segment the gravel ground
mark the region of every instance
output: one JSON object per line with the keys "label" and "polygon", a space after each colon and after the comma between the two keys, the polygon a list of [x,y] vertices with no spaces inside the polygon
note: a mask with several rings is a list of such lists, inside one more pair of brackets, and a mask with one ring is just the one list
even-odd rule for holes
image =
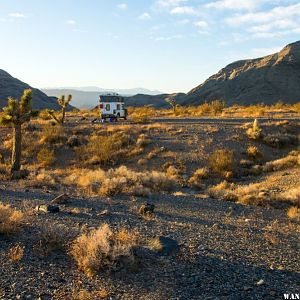
{"label": "gravel ground", "polygon": [[[283,299],[283,293],[300,293],[299,225],[291,223],[287,218],[284,211],[242,205],[215,200],[199,196],[177,196],[166,194],[160,194],[148,199],[121,197],[111,199],[101,198],[84,199],[80,198],[72,198],[68,205],[61,206],[61,211],[56,214],[34,213],[18,235],[9,237],[0,237],[0,299],[72,299],[72,292],[77,289],[85,289],[91,291],[103,288],[109,292],[107,299],[270,299]],[[79,228],[84,225],[92,229],[106,222],[113,228],[124,227],[131,229],[138,229],[144,241],[162,235],[178,240],[181,249],[177,255],[169,256],[161,256],[151,253],[140,256],[138,268],[114,274],[102,274],[94,278],[89,278],[79,272],[71,258],[66,253],[53,253],[47,257],[36,254],[34,250],[35,236],[40,225],[57,221],[71,228]],[[11,187],[7,184],[0,186],[1,200],[23,209],[40,204],[49,203],[55,194],[31,191],[25,192]],[[12,263],[7,257],[8,248],[17,243],[22,243],[25,247],[25,255],[19,263]],[[146,200],[156,205],[155,216],[151,218],[143,218],[137,212],[138,207]],[[107,208],[109,215],[98,214]],[[75,207],[80,213],[70,214]]]}

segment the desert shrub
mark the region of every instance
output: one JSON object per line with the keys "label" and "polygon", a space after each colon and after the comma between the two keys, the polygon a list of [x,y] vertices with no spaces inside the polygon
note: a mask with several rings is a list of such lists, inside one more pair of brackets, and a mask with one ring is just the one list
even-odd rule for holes
{"label": "desert shrub", "polygon": [[300,221],[300,207],[298,207],[294,206],[294,207],[289,208],[287,212],[287,216],[292,220],[296,221]]}
{"label": "desert shrub", "polygon": [[256,157],[260,156],[260,153],[257,147],[255,146],[249,146],[246,151],[247,155],[251,158],[258,158]]}
{"label": "desert shrub", "polygon": [[67,137],[63,127],[58,125],[52,126],[48,125],[43,128],[43,129],[40,136],[40,144],[57,144],[64,143],[67,141]]}
{"label": "desert shrub", "polygon": [[208,168],[202,168],[195,171],[192,176],[188,181],[189,185],[199,188],[203,188],[203,179],[207,178],[209,176],[209,172]]}
{"label": "desert shrub", "polygon": [[299,165],[299,161],[300,153],[297,151],[292,151],[288,156],[284,157],[283,158],[268,162],[263,166],[262,167],[262,171],[267,172],[278,171],[295,167],[295,166]]}
{"label": "desert shrub", "polygon": [[234,189],[234,184],[231,184],[226,181],[224,181],[214,186],[211,186],[208,190],[209,195],[214,198],[216,199],[220,199],[228,201],[237,201],[238,199],[236,195],[235,195],[233,191]]}
{"label": "desert shrub", "polygon": [[251,139],[256,140],[262,137],[262,130],[259,125],[259,123],[257,119],[255,119],[253,123],[253,126],[246,131],[247,136]]}
{"label": "desert shrub", "polygon": [[222,113],[222,112],[225,107],[225,102],[220,100],[215,100],[210,103],[210,109],[213,114],[216,115],[220,113]]}
{"label": "desert shrub", "polygon": [[38,114],[38,117],[43,120],[50,120],[52,119],[47,109],[45,110],[40,110]]}
{"label": "desert shrub", "polygon": [[169,179],[179,180],[181,178],[180,173],[180,172],[176,167],[171,165],[172,166],[170,166],[166,169],[166,173],[167,177],[171,178]]}
{"label": "desert shrub", "polygon": [[174,179],[170,178],[164,173],[154,171],[150,172],[136,172],[131,170],[124,166],[122,166],[116,169],[111,169],[105,172],[101,170],[91,171],[84,170],[75,172],[73,171],[71,175],[66,178],[64,182],[67,184],[75,184],[87,188],[95,187],[93,190],[94,193],[100,193],[98,194],[109,196],[121,194],[134,195],[141,195],[145,196],[150,194],[152,192],[167,191],[171,189],[176,183]]}
{"label": "desert shrub", "polygon": [[23,258],[24,254],[24,246],[17,244],[9,249],[8,256],[10,260],[11,261],[15,263],[20,261]]}
{"label": "desert shrub", "polygon": [[37,154],[37,160],[40,165],[46,167],[46,166],[50,166],[54,164],[55,160],[55,154],[53,150],[50,150],[46,148],[42,148]]}
{"label": "desert shrub", "polygon": [[70,243],[76,234],[74,230],[72,230],[63,224],[57,223],[45,223],[39,227],[39,231],[37,235],[37,241],[35,247],[34,247],[37,252],[43,255],[48,255],[54,252],[62,252],[66,251]]}
{"label": "desert shrub", "polygon": [[151,139],[146,135],[144,134],[140,134],[138,138],[137,137],[136,145],[139,147],[144,147],[151,143]]}
{"label": "desert shrub", "polygon": [[9,205],[7,205],[0,203],[0,234],[11,234],[16,232],[20,227],[22,223],[24,217],[23,213],[19,211],[14,209]]}
{"label": "desert shrub", "polygon": [[285,192],[283,192],[276,196],[277,200],[286,201],[288,201],[293,204],[292,205],[296,206],[300,208],[300,185],[297,186],[297,187],[290,189]]}
{"label": "desert shrub", "polygon": [[134,234],[124,237],[124,233],[117,232],[113,232],[107,224],[104,224],[97,229],[93,230],[88,233],[84,233],[75,240],[71,246],[70,253],[76,262],[79,269],[83,271],[87,276],[91,276],[95,275],[101,271],[109,270],[110,271],[117,271],[122,268],[126,267],[127,263],[133,262],[134,258],[133,251],[133,247],[137,245],[137,240]]}
{"label": "desert shrub", "polygon": [[[120,157],[122,153],[122,149],[127,147],[133,142],[130,136],[126,134],[122,133],[117,133],[107,136],[92,136],[89,141],[87,145],[80,147],[78,151],[81,158],[89,164],[114,164]],[[123,157],[126,156],[123,151]]]}
{"label": "desert shrub", "polygon": [[297,136],[288,134],[271,134],[264,137],[263,141],[268,145],[275,148],[280,148],[291,145],[297,145],[298,141],[298,140]]}
{"label": "desert shrub", "polygon": [[233,159],[234,153],[232,150],[226,149],[217,149],[210,155],[208,163],[211,170],[217,174],[222,175],[220,176],[230,177],[232,174],[234,166],[234,161]]}

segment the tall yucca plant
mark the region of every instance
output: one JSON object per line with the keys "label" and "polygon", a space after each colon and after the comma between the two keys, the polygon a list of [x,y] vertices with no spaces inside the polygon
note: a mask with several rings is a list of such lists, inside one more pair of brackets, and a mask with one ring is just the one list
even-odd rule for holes
{"label": "tall yucca plant", "polygon": [[22,138],[22,124],[29,121],[32,115],[31,109],[32,93],[32,89],[25,89],[20,99],[15,99],[9,96],[7,106],[3,108],[3,114],[0,118],[0,124],[4,126],[8,126],[13,127],[13,136],[12,157],[11,174],[15,171],[19,171],[21,166],[21,160]]}
{"label": "tall yucca plant", "polygon": [[71,101],[72,99],[72,95],[68,95],[67,99],[63,94],[57,101],[58,103],[61,107],[61,118],[56,117],[53,110],[49,110],[48,112],[53,119],[59,124],[64,124],[65,118],[66,109],[68,105]]}

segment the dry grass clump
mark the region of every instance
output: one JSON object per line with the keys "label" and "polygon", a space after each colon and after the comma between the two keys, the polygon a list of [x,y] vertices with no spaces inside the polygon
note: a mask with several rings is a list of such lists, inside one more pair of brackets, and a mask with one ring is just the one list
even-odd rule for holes
{"label": "dry grass clump", "polygon": [[65,252],[71,241],[75,237],[75,232],[63,224],[57,223],[45,223],[40,226],[37,238],[37,242],[35,246],[35,250],[39,253],[46,256],[54,252]]}
{"label": "dry grass clump", "polygon": [[209,174],[209,169],[205,167],[203,168],[201,168],[195,171],[192,176],[188,181],[189,185],[199,188],[203,188],[203,179],[204,179],[208,178]]}
{"label": "dry grass clump", "polygon": [[292,168],[298,165],[299,165],[300,160],[299,159],[300,155],[299,151],[293,151],[289,153],[289,155],[280,159],[268,162],[263,166],[262,167],[262,171],[267,172],[278,171],[287,169]]}
{"label": "dry grass clump", "polygon": [[115,133],[108,136],[98,136],[94,135],[89,138],[88,144],[79,148],[78,151],[80,158],[88,164],[96,165],[99,164],[105,165],[108,164],[113,164],[117,162],[121,158],[125,158],[129,146],[133,141],[129,134],[122,133]]}
{"label": "dry grass clump", "polygon": [[37,153],[37,160],[40,165],[44,167],[51,166],[55,163],[55,152],[44,147]]}
{"label": "dry grass clump", "polygon": [[64,143],[67,141],[67,137],[63,127],[58,125],[53,126],[49,125],[48,125],[44,127],[40,135],[40,139],[39,144],[57,144]]}
{"label": "dry grass clump", "polygon": [[24,218],[24,214],[20,211],[14,209],[9,205],[7,205],[0,203],[0,234],[11,234],[17,232],[20,227]]}
{"label": "dry grass clump", "polygon": [[209,164],[209,168],[215,173],[224,177],[229,178],[233,175],[232,174],[234,167],[234,162],[233,158],[235,153],[231,150],[227,149],[217,149],[210,155],[208,163]]}
{"label": "dry grass clump", "polygon": [[137,139],[136,143],[137,147],[143,147],[141,148],[145,147],[151,143],[151,139],[146,135],[144,134],[140,134],[138,138]]}
{"label": "dry grass clump", "polygon": [[246,154],[249,155],[247,156],[253,159],[258,159],[262,157],[262,155],[258,148],[256,146],[250,145],[252,146],[248,146],[246,150]]}
{"label": "dry grass clump", "polygon": [[262,137],[262,130],[259,125],[259,123],[257,119],[255,119],[253,123],[253,126],[246,131],[247,136],[251,139],[256,140]]}
{"label": "dry grass clump", "polygon": [[289,208],[287,212],[287,215],[291,220],[296,221],[300,221],[300,207],[292,206],[294,207]]}
{"label": "dry grass clump", "polygon": [[92,189],[94,193],[97,193],[101,195],[110,196],[121,194],[141,196],[146,196],[153,192],[166,191],[170,190],[176,184],[175,180],[171,178],[165,173],[155,171],[147,172],[136,172],[131,170],[124,166],[122,166],[116,169],[111,169],[107,171],[98,170],[94,171],[89,171],[83,170],[74,172],[63,181],[67,184],[73,184]]}
{"label": "dry grass clump", "polygon": [[88,233],[84,233],[77,238],[73,243],[71,247],[70,253],[76,262],[79,269],[83,271],[87,276],[91,276],[95,275],[101,271],[109,270],[110,271],[118,271],[134,261],[133,249],[137,244],[137,239],[135,234],[131,234],[128,232],[123,231],[113,232],[110,228],[108,224],[104,224],[97,229],[92,230]]}
{"label": "dry grass clump", "polygon": [[292,189],[290,189],[285,192],[280,193],[276,198],[279,200],[285,201],[289,201],[293,205],[300,207],[300,185],[298,185],[298,186]]}
{"label": "dry grass clump", "polygon": [[24,246],[17,244],[9,249],[8,254],[9,260],[15,263],[20,261],[23,258],[24,254]]}
{"label": "dry grass clump", "polygon": [[209,195],[214,198],[216,199],[220,199],[228,201],[234,201],[234,202],[238,200],[238,198],[234,192],[234,185],[232,182],[231,184],[226,181],[224,181],[222,182],[209,188],[208,191]]}

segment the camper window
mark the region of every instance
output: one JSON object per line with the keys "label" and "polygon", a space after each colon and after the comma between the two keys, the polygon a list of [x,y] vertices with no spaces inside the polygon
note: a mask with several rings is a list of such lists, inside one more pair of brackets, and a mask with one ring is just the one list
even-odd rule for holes
{"label": "camper window", "polygon": [[106,104],[105,110],[106,109],[108,111],[110,111],[110,104]]}
{"label": "camper window", "polygon": [[121,109],[121,105],[119,104],[117,104],[117,110],[120,110]]}

